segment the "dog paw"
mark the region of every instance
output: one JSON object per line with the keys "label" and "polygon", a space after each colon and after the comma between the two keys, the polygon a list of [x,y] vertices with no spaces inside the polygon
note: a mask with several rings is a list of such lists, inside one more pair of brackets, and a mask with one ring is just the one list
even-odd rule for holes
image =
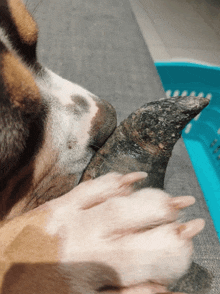
{"label": "dog paw", "polygon": [[47,233],[60,236],[62,240],[61,261],[66,263],[73,262],[96,262],[110,266],[119,274],[122,286],[130,286],[145,282],[166,286],[183,275],[190,265],[193,249],[192,238],[204,228],[204,220],[198,219],[182,224],[177,221],[179,211],[195,202],[194,197],[186,196],[172,198],[162,190],[149,188],[134,192],[132,187],[133,183],[146,177],[146,173],[141,172],[122,175],[116,173],[108,174],[99,178],[82,183],[70,192],[59,199],[54,200],[50,202],[53,214],[47,227]]}

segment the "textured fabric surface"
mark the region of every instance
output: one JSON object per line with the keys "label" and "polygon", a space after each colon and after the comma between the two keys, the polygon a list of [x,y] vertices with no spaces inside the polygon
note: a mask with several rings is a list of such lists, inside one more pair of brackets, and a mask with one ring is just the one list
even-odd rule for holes
{"label": "textured fabric surface", "polygon": [[175,147],[167,169],[165,180],[165,189],[173,195],[193,195],[196,199],[196,203],[191,207],[186,210],[186,215],[184,219],[189,220],[195,218],[201,218],[205,219],[206,223],[205,229],[199,235],[194,238],[194,261],[208,270],[213,276],[212,289],[203,293],[220,294],[220,246],[216,232],[205,201],[189,158],[182,139],[180,139],[177,143]]}
{"label": "textured fabric surface", "polygon": [[[39,25],[40,31],[40,40],[38,50],[41,61],[57,73],[64,77],[81,85],[102,98],[107,100],[112,103],[117,110],[119,121],[126,117],[132,111],[136,109],[146,101],[155,100],[164,95],[161,85],[148,50],[141,35],[139,28],[136,23],[128,1],[108,0],[91,0],[87,1],[77,0],[65,0],[61,1],[57,0],[44,0],[38,7],[34,15]],[[28,0],[29,6],[34,1]]]}
{"label": "textured fabric surface", "polygon": [[[140,32],[128,0],[42,0],[36,10],[37,0],[27,0],[28,7],[39,24],[40,34],[38,50],[40,61],[60,75],[85,87],[95,94],[109,101],[115,107],[118,114],[118,122],[123,119],[134,110],[149,101],[157,100],[165,95],[147,47]],[[195,248],[194,261],[201,265],[214,275],[211,291],[205,293],[220,294],[220,245],[204,199],[182,140],[179,141],[174,149],[168,168],[165,181],[165,189],[173,195],[192,195],[196,197],[197,201],[193,207],[187,209],[187,219],[201,217],[206,220],[206,226],[203,232],[195,238]]]}

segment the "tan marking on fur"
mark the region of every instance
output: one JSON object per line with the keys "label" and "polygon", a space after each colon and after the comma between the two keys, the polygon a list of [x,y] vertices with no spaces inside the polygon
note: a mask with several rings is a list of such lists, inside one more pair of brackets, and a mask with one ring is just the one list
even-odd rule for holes
{"label": "tan marking on fur", "polygon": [[7,91],[10,95],[11,100],[15,106],[20,108],[26,112],[35,112],[39,109],[36,108],[39,104],[41,98],[39,90],[30,71],[14,56],[8,52],[2,55],[2,74],[5,86]]}
{"label": "tan marking on fur", "polygon": [[[45,127],[45,137],[43,141],[42,147],[32,161],[18,173],[12,177],[9,181],[5,190],[0,194],[0,198],[6,200],[4,201],[9,201],[14,198],[12,194],[16,184],[28,175],[30,175],[27,180],[21,187],[21,191],[17,191],[16,197],[17,201],[13,206],[10,212],[7,214],[5,219],[11,219],[20,215],[25,211],[26,212],[31,209],[36,208],[29,205],[29,202],[33,196],[34,192],[40,187],[38,186],[43,186],[45,192],[50,186],[51,180],[55,174],[57,159],[58,161],[58,155],[56,151],[52,145],[52,141],[51,126],[49,121]],[[42,194],[39,201],[42,205],[48,199]],[[46,181],[50,178],[50,182]],[[34,200],[31,202],[35,204]],[[36,196],[39,196],[38,192]],[[56,195],[53,196],[56,198]]]}
{"label": "tan marking on fur", "polygon": [[9,221],[1,222],[0,227],[0,286],[2,284],[5,274],[12,264],[17,263],[54,263],[59,261],[59,257],[60,239],[56,236],[50,236],[44,231],[51,212],[47,205],[44,206],[40,207],[21,216]]}
{"label": "tan marking on fur", "polygon": [[19,34],[22,40],[26,43],[30,45],[36,43],[38,36],[38,30],[37,25],[21,0],[9,0],[9,7],[12,17],[17,28]]}
{"label": "tan marking on fur", "polygon": [[[44,133],[44,138],[41,147],[35,156],[29,163],[28,165],[24,167],[18,172],[14,174],[12,178],[8,180],[6,187],[0,194],[0,209],[4,214],[4,220],[9,220],[22,214],[23,213],[35,208],[49,200],[56,198],[70,191],[78,182],[77,176],[70,174],[61,167],[59,165],[59,155],[58,150],[54,147],[51,127],[52,129],[52,119],[48,113],[47,121],[45,122]],[[23,185],[19,185],[19,189],[14,190],[20,181]]]}
{"label": "tan marking on fur", "polygon": [[53,119],[51,114],[49,112],[47,119],[47,121],[45,125],[45,129],[44,133],[45,133],[44,141],[42,147],[39,151],[35,158],[34,178],[36,182],[42,181],[46,174],[50,173],[49,172],[54,166],[58,160],[59,154],[58,155],[58,150],[55,149],[53,145],[52,123]]}
{"label": "tan marking on fur", "polygon": [[[34,162],[32,161],[29,165],[25,166],[20,172],[16,174],[9,180],[5,189],[1,192],[0,193],[0,200],[1,198],[0,204],[1,210],[5,215],[5,219],[10,219],[21,214],[22,213],[22,209],[25,205],[26,203],[26,199],[24,196],[28,194],[31,189],[33,184],[33,180]],[[20,189],[16,191],[16,195],[12,195],[13,191],[15,188],[18,182],[23,181],[21,180],[25,178],[27,179],[20,188]],[[19,204],[15,205],[16,201],[19,201]],[[11,202],[13,198],[14,203],[11,203]],[[12,207],[12,213],[11,211],[9,214],[9,212]],[[9,207],[9,202],[11,205],[11,207]],[[17,208],[13,209],[15,206]],[[21,199],[21,202],[18,200]]]}
{"label": "tan marking on fur", "polygon": [[[8,220],[18,216],[25,212],[35,208],[49,200],[56,198],[70,191],[78,182],[78,177],[65,171],[62,167],[59,166],[59,155],[58,150],[54,147],[52,134],[51,130],[52,126],[51,124],[52,120],[49,113],[44,131],[45,135],[42,145],[38,152],[28,165],[15,174],[8,182],[4,191],[0,193],[0,202],[2,209],[0,209],[6,213],[4,219]],[[16,190],[16,195],[13,195],[16,185],[24,179],[25,179],[20,186],[20,190]],[[11,209],[6,209],[11,201]]]}

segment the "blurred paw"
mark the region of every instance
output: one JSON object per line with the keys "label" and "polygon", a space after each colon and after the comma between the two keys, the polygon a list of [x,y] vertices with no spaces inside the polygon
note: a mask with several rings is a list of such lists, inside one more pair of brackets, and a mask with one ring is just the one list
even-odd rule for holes
{"label": "blurred paw", "polygon": [[176,222],[179,210],[193,204],[196,200],[190,196],[172,198],[162,190],[146,188],[133,193],[132,184],[147,176],[144,172],[121,175],[116,173],[108,174],[99,178],[82,183],[73,190],[59,199],[51,201],[50,205],[53,210],[53,215],[47,228],[48,233],[58,235],[62,238],[61,262],[76,262],[91,261],[106,264],[114,269],[119,275],[123,286],[128,286],[146,282],[167,286],[171,282],[181,277],[190,266],[193,249],[192,238],[201,231],[204,226],[204,221],[199,219],[183,224]]}

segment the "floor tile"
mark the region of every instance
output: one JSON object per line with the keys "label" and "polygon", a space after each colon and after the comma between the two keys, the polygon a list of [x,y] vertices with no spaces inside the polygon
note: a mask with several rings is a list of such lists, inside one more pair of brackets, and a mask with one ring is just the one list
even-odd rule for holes
{"label": "floor tile", "polygon": [[189,61],[197,63],[201,63],[213,65],[218,66],[220,66],[220,51],[213,51],[198,49],[186,49],[178,48],[174,47],[176,48],[166,48],[166,49],[171,57],[171,59],[169,60],[176,61]]}
{"label": "floor tile", "polygon": [[216,33],[220,36],[220,1],[218,0],[187,0],[187,2],[191,4],[194,9],[201,15],[206,23],[214,29]]}
{"label": "floor tile", "polygon": [[147,14],[150,18],[153,23],[156,30],[165,45],[169,46],[185,48],[197,48],[202,47],[202,49],[206,49],[210,48],[218,50],[220,47],[220,40],[218,36],[214,30],[208,25],[204,21],[200,14],[195,11],[189,3],[184,1],[169,0],[163,1],[165,0],[140,0],[141,4],[145,3],[144,5],[147,11]]}
{"label": "floor tile", "polygon": [[131,3],[133,10],[137,18],[137,21],[141,30],[143,36],[147,44],[154,45],[164,46],[164,44],[162,40],[157,32],[156,28],[155,28],[153,23],[149,17],[146,13],[143,6],[142,5],[139,0],[132,0]]}
{"label": "floor tile", "polygon": [[169,52],[166,47],[162,46],[151,45],[147,47],[149,48],[149,49],[153,59],[156,61],[162,61],[171,60],[172,57],[171,56]]}
{"label": "floor tile", "polygon": [[186,0],[182,1],[178,0],[130,0],[137,18],[140,27],[145,40],[155,61],[166,60],[187,60],[196,62],[214,64],[220,66],[220,0]]}

